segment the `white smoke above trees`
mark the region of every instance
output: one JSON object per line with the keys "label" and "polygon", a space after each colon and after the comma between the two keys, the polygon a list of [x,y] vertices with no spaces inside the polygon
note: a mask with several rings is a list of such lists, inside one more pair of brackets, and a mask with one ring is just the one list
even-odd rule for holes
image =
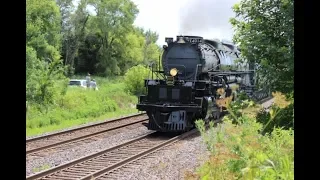
{"label": "white smoke above trees", "polygon": [[202,36],[209,39],[217,38],[221,40],[221,39],[232,40],[233,30],[230,22],[229,21],[230,18],[235,16],[235,14],[232,10],[232,7],[234,4],[239,2],[239,0],[188,0],[180,6],[179,11],[179,34],[186,35],[191,35]]}

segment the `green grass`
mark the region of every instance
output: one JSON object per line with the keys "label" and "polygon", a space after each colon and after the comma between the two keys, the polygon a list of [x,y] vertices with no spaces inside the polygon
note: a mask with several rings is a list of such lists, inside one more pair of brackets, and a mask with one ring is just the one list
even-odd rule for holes
{"label": "green grass", "polygon": [[[99,89],[98,91],[83,89],[76,87],[68,87],[66,94],[56,99],[55,104],[45,111],[35,104],[29,106],[26,125],[26,135],[31,136],[54,131],[90,122],[114,118],[126,115],[137,113],[139,111],[134,107],[137,102],[137,97],[125,92],[125,86],[122,77],[112,78],[91,77],[96,80]],[[72,77],[82,79],[85,77]]]}
{"label": "green grass", "polygon": [[272,180],[276,179],[289,180],[294,180],[294,134],[293,130],[284,130],[277,128],[269,135],[262,136],[257,131],[262,128],[262,125],[251,118],[243,117],[247,120],[242,124],[238,126],[233,125],[230,121],[226,121],[222,126],[220,125],[216,128],[210,128],[207,132],[201,131],[208,148],[211,152],[209,159],[203,165],[198,168],[196,173],[187,174],[185,179],[209,179],[234,180],[238,179],[243,180],[252,180],[259,179]]}
{"label": "green grass", "polygon": [[39,167],[33,168],[33,173],[35,173],[46,170],[47,169],[51,168],[51,166],[47,164],[46,164],[44,165],[43,165]]}

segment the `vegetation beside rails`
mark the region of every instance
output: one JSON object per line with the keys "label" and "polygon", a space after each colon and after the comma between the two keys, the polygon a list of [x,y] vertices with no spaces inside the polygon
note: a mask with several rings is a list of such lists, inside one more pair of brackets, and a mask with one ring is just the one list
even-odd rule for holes
{"label": "vegetation beside rails", "polygon": [[211,123],[209,129],[205,130],[204,125],[204,121],[198,120],[196,124],[201,133],[202,139],[210,152],[210,156],[206,163],[197,168],[196,172],[187,172],[185,175],[186,179],[219,179],[223,180],[242,179],[246,180],[261,179],[277,179],[294,180],[294,156],[293,99],[287,98],[279,92],[273,93],[274,99],[274,103],[271,107],[270,111],[263,110],[259,105],[255,105],[252,101],[247,100],[234,102],[230,104],[228,108],[229,114],[224,117],[223,124],[219,124],[215,128]]}

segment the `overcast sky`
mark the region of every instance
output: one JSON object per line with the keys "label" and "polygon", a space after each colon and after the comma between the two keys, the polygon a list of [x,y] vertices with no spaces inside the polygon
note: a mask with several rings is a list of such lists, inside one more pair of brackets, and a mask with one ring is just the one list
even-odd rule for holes
{"label": "overcast sky", "polygon": [[179,34],[188,35],[195,35],[202,36],[205,38],[214,38],[232,40],[233,32],[231,24],[229,22],[229,18],[234,17],[234,14],[231,8],[236,3],[240,2],[240,0],[132,0],[137,4],[140,11],[135,21],[135,25],[158,32],[159,38],[157,44],[161,45],[165,44],[164,39],[167,37],[175,37]]}
{"label": "overcast sky", "polygon": [[[202,36],[209,39],[216,38],[221,39],[232,40],[233,32],[232,27],[229,21],[230,18],[235,16],[231,8],[236,3],[240,2],[240,0],[131,0],[138,6],[139,12],[134,24],[141,27],[155,31],[159,34],[159,38],[157,44],[161,45],[165,44],[165,37],[173,37],[174,39],[178,35],[189,35]],[[78,4],[79,0],[75,0],[75,4]]]}

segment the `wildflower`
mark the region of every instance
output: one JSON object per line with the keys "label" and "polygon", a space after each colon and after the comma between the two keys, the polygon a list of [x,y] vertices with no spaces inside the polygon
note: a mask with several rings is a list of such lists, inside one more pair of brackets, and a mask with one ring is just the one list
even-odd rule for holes
{"label": "wildflower", "polygon": [[289,104],[290,106],[290,102],[286,100],[285,94],[284,96],[281,92],[276,92],[274,93],[273,91],[272,95],[274,98],[274,104],[282,109],[288,106]]}
{"label": "wildflower", "polygon": [[223,95],[225,92],[226,91],[222,88],[219,88],[217,91],[217,92],[219,95]]}

